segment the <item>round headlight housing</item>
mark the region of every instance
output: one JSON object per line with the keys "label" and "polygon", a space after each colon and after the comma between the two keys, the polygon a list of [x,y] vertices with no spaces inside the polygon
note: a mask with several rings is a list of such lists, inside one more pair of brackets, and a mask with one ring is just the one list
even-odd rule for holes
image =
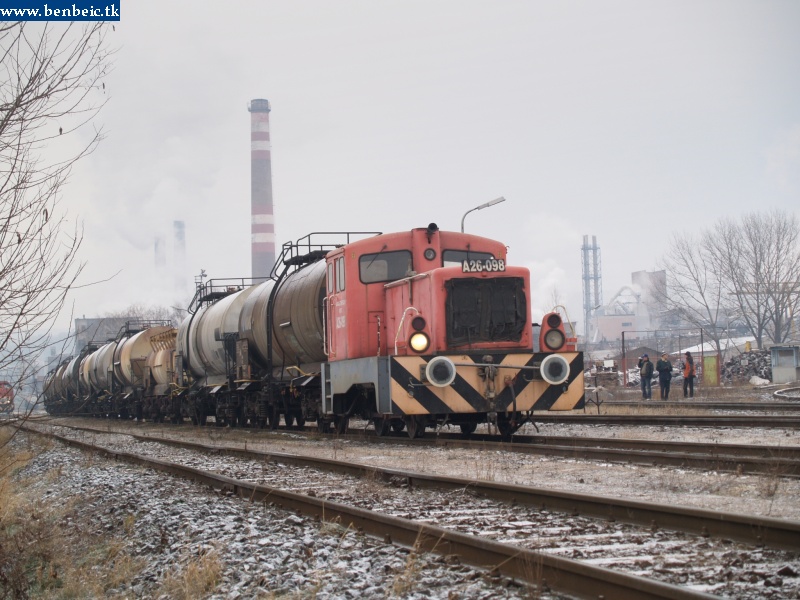
{"label": "round headlight housing", "polygon": [[547,347],[551,350],[558,350],[563,346],[565,342],[565,338],[563,333],[560,330],[554,329],[547,332],[544,337],[544,342]]}
{"label": "round headlight housing", "polygon": [[420,316],[417,316],[412,319],[411,324],[412,328],[416,331],[421,331],[426,327],[426,322],[424,318]]}
{"label": "round headlight housing", "polygon": [[562,320],[558,314],[554,313],[547,316],[547,325],[552,328],[556,328],[560,326],[562,322]]}
{"label": "round headlight housing", "polygon": [[428,336],[424,332],[416,331],[409,339],[409,345],[414,352],[420,353],[425,352],[429,348],[430,344],[430,340]]}
{"label": "round headlight housing", "polygon": [[424,252],[424,257],[429,261],[431,261],[435,259],[437,254],[435,249],[431,248],[427,248]]}

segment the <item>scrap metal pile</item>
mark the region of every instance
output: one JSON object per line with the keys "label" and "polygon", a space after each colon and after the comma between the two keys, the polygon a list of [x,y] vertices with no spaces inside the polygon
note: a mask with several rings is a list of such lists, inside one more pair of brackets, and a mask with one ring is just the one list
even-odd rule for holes
{"label": "scrap metal pile", "polygon": [[765,380],[772,381],[771,355],[769,350],[755,350],[750,352],[739,354],[725,362],[721,370],[721,379],[724,384],[741,384],[749,382],[753,375]]}

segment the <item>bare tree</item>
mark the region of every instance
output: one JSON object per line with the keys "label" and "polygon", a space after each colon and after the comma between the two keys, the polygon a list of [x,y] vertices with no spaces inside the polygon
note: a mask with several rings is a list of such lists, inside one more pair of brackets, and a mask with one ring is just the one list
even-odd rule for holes
{"label": "bare tree", "polygon": [[[55,319],[83,266],[78,257],[82,236],[81,226],[68,218],[60,206],[65,184],[75,163],[94,150],[102,137],[101,132],[88,126],[104,102],[104,76],[109,68],[110,54],[106,42],[106,25],[100,24],[0,23],[0,188],[0,371],[13,372],[16,386],[29,377],[34,364],[45,348]],[[88,135],[77,133],[86,130]]]}
{"label": "bare tree", "polygon": [[723,297],[723,290],[719,276],[711,260],[707,243],[703,238],[697,238],[689,234],[682,233],[674,235],[670,246],[664,258],[662,267],[667,273],[666,288],[652,290],[654,296],[667,312],[674,314],[682,321],[704,331],[719,352],[721,337],[718,326],[725,313],[721,301]]}
{"label": "bare tree", "polygon": [[738,224],[727,219],[718,223],[709,237],[709,246],[731,306],[732,311],[738,313],[756,340],[758,347],[762,348],[765,337],[775,344],[783,343],[790,333],[792,317],[800,304],[800,228],[796,216],[782,211],[773,211],[765,214],[754,213],[745,215]]}
{"label": "bare tree", "polygon": [[790,334],[793,317],[800,307],[800,225],[795,215],[781,211],[747,214],[739,220],[721,219],[696,242],[687,236],[676,236],[666,258],[669,294],[661,294],[662,300],[689,322],[698,326],[707,323],[706,331],[715,338],[717,328],[726,328],[732,319],[743,321],[761,349],[766,338],[776,344],[784,342]]}

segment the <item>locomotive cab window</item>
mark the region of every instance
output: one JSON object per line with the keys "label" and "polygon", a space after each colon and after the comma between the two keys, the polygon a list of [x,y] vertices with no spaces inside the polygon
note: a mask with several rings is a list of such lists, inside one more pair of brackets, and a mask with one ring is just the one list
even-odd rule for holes
{"label": "locomotive cab window", "polygon": [[412,268],[412,256],[410,251],[402,250],[403,251],[382,252],[362,255],[359,259],[359,273],[361,282],[366,284],[370,283],[385,282],[393,281],[407,277]]}
{"label": "locomotive cab window", "polygon": [[345,273],[344,256],[336,259],[335,263],[336,277],[336,291],[340,292],[345,290]]}
{"label": "locomotive cab window", "polygon": [[466,261],[482,261],[482,262],[494,259],[494,257],[491,253],[481,252],[477,252],[462,250],[444,250],[442,253],[443,267],[460,266]]}

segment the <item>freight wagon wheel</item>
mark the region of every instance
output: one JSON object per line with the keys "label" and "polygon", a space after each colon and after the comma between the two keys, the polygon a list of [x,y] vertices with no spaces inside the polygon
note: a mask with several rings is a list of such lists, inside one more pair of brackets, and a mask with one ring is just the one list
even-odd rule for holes
{"label": "freight wagon wheel", "polygon": [[279,424],[280,413],[277,407],[267,407],[269,427],[272,430],[276,430]]}
{"label": "freight wagon wheel", "polygon": [[423,438],[425,431],[425,425],[422,417],[416,416],[405,417],[405,423],[409,438]]}
{"label": "freight wagon wheel", "polygon": [[373,423],[377,437],[382,437],[386,436],[390,430],[390,424],[388,419],[384,417],[380,417],[373,419]]}
{"label": "freight wagon wheel", "polygon": [[334,424],[336,433],[341,434],[346,434],[348,430],[349,424],[349,417],[345,416],[334,416]]}
{"label": "freight wagon wheel", "polygon": [[477,423],[464,423],[460,425],[460,429],[463,434],[468,435],[474,433],[477,427]]}

